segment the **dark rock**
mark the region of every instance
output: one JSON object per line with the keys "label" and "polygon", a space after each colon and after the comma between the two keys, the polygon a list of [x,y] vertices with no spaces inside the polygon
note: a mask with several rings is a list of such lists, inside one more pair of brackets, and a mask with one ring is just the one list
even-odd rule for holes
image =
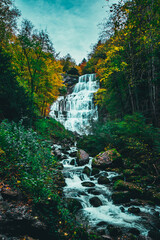
{"label": "dark rock", "polygon": [[100,195],[102,193],[99,191],[94,189],[90,189],[87,191],[91,194],[96,195]]}
{"label": "dark rock", "polygon": [[101,184],[109,184],[110,182],[108,178],[103,176],[100,176],[98,179],[98,183]]}
{"label": "dark rock", "polygon": [[82,186],[87,187],[94,187],[96,185],[94,183],[90,182],[82,182],[82,184],[81,182]]}
{"label": "dark rock", "polygon": [[107,228],[109,232],[110,236],[115,237],[120,236],[122,234],[122,230],[118,227],[116,227],[112,225],[108,225]]}
{"label": "dark rock", "polygon": [[128,212],[135,214],[139,214],[140,213],[140,209],[135,207],[132,207],[128,209]]}
{"label": "dark rock", "polygon": [[93,168],[92,171],[91,175],[94,175],[99,174],[100,170],[96,168]]}
{"label": "dark rock", "polygon": [[59,149],[55,149],[54,152],[55,156],[57,157],[61,157],[61,151]]}
{"label": "dark rock", "polygon": [[140,231],[139,230],[135,228],[131,228],[129,231],[129,233],[130,233],[137,236],[140,235]]}
{"label": "dark rock", "polygon": [[73,158],[70,163],[70,165],[75,165],[75,160]]}
{"label": "dark rock", "polygon": [[160,233],[157,229],[157,231],[155,230],[150,230],[148,234],[149,237],[151,237],[151,239],[156,240],[160,240]]}
{"label": "dark rock", "polygon": [[107,222],[103,221],[100,222],[96,225],[98,226],[102,226],[107,225]]}
{"label": "dark rock", "polygon": [[85,150],[80,149],[79,151],[78,149],[77,156],[77,162],[78,166],[82,166],[86,164],[88,164],[89,160],[89,154],[84,151]]}
{"label": "dark rock", "polygon": [[82,207],[82,206],[80,202],[76,199],[69,198],[67,199],[66,200],[68,209],[73,213],[74,211],[74,213],[83,208]]}
{"label": "dark rock", "polygon": [[89,199],[90,204],[94,207],[98,207],[102,205],[102,204],[101,200],[97,197],[92,197],[94,198]]}
{"label": "dark rock", "polygon": [[83,171],[83,173],[87,175],[89,177],[91,172],[90,168],[86,166],[85,167]]}
{"label": "dark rock", "polygon": [[125,208],[124,207],[120,207],[120,210],[123,212],[125,212]]}
{"label": "dark rock", "polygon": [[21,194],[20,191],[16,190],[13,190],[8,187],[2,189],[2,193],[0,194],[2,194],[2,198],[5,200],[10,200],[8,201],[17,200],[21,198]]}
{"label": "dark rock", "polygon": [[113,202],[116,204],[126,203],[130,201],[130,195],[128,191],[124,191],[122,192],[114,192],[112,195]]}
{"label": "dark rock", "polygon": [[77,151],[75,151],[68,154],[72,157],[76,157],[77,155]]}

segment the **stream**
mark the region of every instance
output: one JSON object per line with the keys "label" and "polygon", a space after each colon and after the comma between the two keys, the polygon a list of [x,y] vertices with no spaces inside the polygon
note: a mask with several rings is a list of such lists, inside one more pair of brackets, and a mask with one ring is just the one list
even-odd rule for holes
{"label": "stream", "polygon": [[[100,171],[99,174],[88,176],[82,172],[86,166],[92,171],[92,158],[90,157],[89,163],[83,166],[78,166],[76,162],[76,157],[77,147],[70,147],[64,154],[61,145],[54,145],[53,148],[56,151],[61,151],[62,161],[63,167],[63,174],[65,178],[66,185],[64,188],[64,192],[65,198],[70,198],[78,200],[81,204],[82,208],[76,214],[80,220],[85,225],[101,234],[109,234],[106,226],[111,225],[117,227],[121,229],[122,233],[128,232],[134,229],[138,230],[144,238],[142,239],[149,239],[144,237],[148,235],[149,230],[153,230],[159,231],[159,230],[154,222],[156,213],[160,214],[160,207],[148,206],[149,205],[141,206],[137,206],[130,204],[129,206],[123,205],[115,205],[112,200],[112,187],[114,178],[118,176],[118,173],[114,172],[110,172]],[[106,176],[109,180],[109,184],[106,185],[102,184],[98,184],[98,176]],[[90,200],[95,197],[99,197],[98,198],[101,202],[101,206],[93,206]],[[129,213],[128,210],[131,207],[135,207],[140,209],[140,214]],[[94,186],[84,186],[82,185],[87,182]]]}

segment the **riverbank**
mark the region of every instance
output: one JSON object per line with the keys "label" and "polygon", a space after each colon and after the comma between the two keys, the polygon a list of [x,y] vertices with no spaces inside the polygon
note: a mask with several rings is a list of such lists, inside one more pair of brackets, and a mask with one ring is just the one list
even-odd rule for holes
{"label": "riverbank", "polygon": [[[152,166],[153,164],[157,163],[155,159],[150,160],[151,167],[142,167],[146,162],[134,148],[126,159],[123,155],[127,145],[121,145],[115,150],[115,145],[110,146],[96,156],[92,162],[87,166],[89,160],[80,163],[75,149],[74,142],[78,138],[63,128],[60,124],[53,120],[47,119],[40,119],[34,124],[36,132],[30,129],[25,129],[21,123],[17,124],[5,122],[1,123],[0,128],[1,138],[0,142],[1,152],[1,170],[0,168],[1,180],[1,234],[8,239],[75,239],[146,239],[150,240],[159,238],[159,211],[156,207],[159,203],[159,183],[155,168],[159,171],[159,165]],[[106,216],[113,215],[113,207],[118,210],[117,213],[118,218],[122,218],[129,215],[133,218],[141,218],[149,223],[148,236],[144,238],[136,227],[129,227],[132,232],[115,224],[108,224],[107,219],[103,218],[99,219],[95,227],[88,227],[90,219],[94,218],[93,210],[90,218],[84,219],[80,213],[72,210],[75,203],[82,213],[79,203],[73,199],[67,200],[64,194],[66,190],[69,183],[68,177],[64,182],[64,178],[68,174],[73,173],[70,183],[77,184],[72,168],[75,168],[77,175],[77,166],[80,172],[79,185],[84,190],[79,192],[80,205],[82,199],[86,198],[92,206],[92,210],[104,209],[107,205],[109,195],[109,211]],[[84,149],[88,148],[92,146],[92,154],[94,154],[95,148],[102,147],[92,141],[95,139],[95,134],[81,139],[85,145]],[[101,188],[105,193],[103,199],[99,199],[99,195],[98,191],[93,184]],[[99,160],[102,161],[104,156],[108,156],[106,163],[99,166]],[[139,155],[139,163],[140,169],[139,169],[133,159]],[[24,223],[27,223],[27,232],[19,231],[23,229]],[[129,124],[132,130],[130,134],[137,136],[134,131],[133,125]],[[107,144],[106,138],[104,140],[105,130],[103,135],[99,132],[103,141]],[[149,140],[151,135],[149,135],[146,128],[144,131]],[[111,171],[117,173],[114,177],[110,178]],[[66,166],[62,167],[60,161],[66,161]],[[145,179],[145,175],[151,180],[150,184]],[[84,182],[90,182],[92,186],[82,184]],[[39,226],[44,232],[36,230]],[[123,133],[120,140],[125,140]],[[61,145],[60,149],[56,148],[57,144]],[[144,136],[141,128],[141,138]],[[101,138],[97,135],[97,142]],[[112,145],[114,139],[110,137]],[[126,141],[132,136],[127,136]],[[109,158],[109,154],[115,157]],[[68,187],[71,195],[71,187]],[[154,137],[152,129],[152,139]],[[11,226],[9,230],[6,226]],[[131,156],[134,151],[134,157]],[[69,168],[67,166],[69,160]]]}

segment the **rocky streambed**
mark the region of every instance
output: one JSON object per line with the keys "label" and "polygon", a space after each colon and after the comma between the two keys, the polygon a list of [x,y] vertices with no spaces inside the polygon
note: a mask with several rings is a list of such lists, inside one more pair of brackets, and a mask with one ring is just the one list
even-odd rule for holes
{"label": "rocky streambed", "polygon": [[85,226],[89,226],[89,229],[95,231],[104,239],[160,239],[160,220],[159,215],[160,211],[160,207],[150,202],[146,197],[146,193],[142,188],[135,184],[126,182],[119,169],[123,168],[123,163],[119,154],[115,149],[109,150],[100,154],[94,159],[90,157],[85,151],[81,150],[78,151],[76,147],[72,147],[57,145],[53,145],[53,153],[60,159],[63,166],[63,174],[65,179],[66,185],[63,190],[68,209],[75,214],[78,220]]}

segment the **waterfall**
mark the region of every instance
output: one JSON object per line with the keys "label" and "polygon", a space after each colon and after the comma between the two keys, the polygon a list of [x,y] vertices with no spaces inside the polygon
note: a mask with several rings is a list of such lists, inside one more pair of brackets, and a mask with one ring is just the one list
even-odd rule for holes
{"label": "waterfall", "polygon": [[66,96],[67,97],[61,96],[59,97],[56,102],[53,103],[51,107],[50,116],[62,123],[65,127],[67,129],[77,133],[81,134],[85,133],[86,134],[90,131],[88,130],[91,121],[95,121],[98,120],[98,115],[97,106],[94,105],[93,96],[94,93],[98,90],[99,86],[97,81],[96,80],[96,75],[94,74],[85,74],[87,75],[80,76],[78,82],[75,86],[72,93]]}

